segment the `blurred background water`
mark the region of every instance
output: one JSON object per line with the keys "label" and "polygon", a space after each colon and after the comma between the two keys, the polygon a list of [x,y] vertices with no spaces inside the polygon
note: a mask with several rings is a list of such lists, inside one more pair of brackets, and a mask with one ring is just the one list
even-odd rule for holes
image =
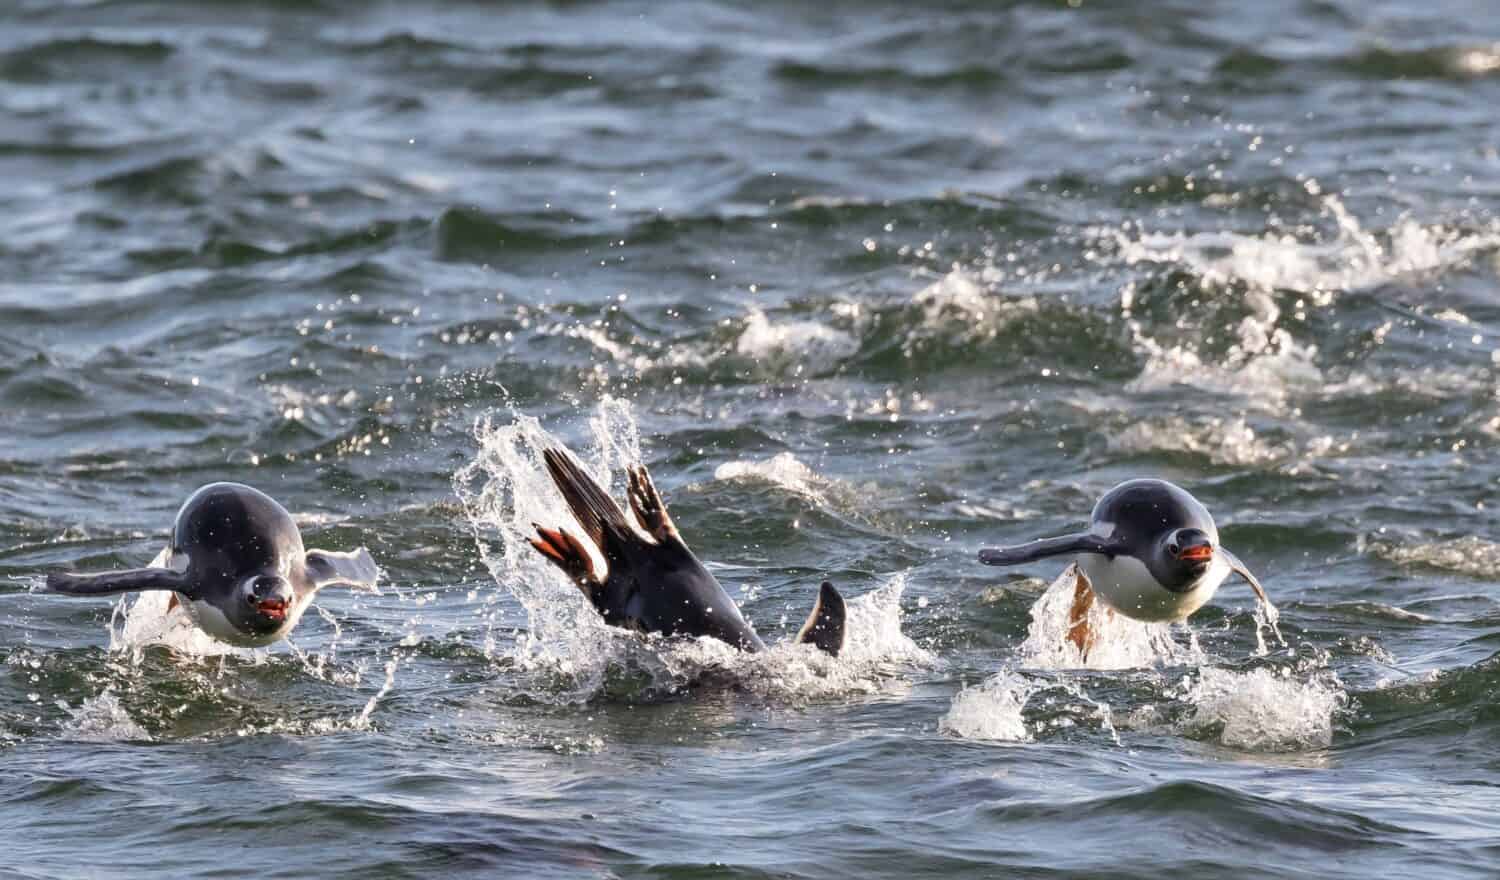
{"label": "blurred background water", "polygon": [[[0,10],[0,662],[0,872],[15,876],[564,876],[1493,877],[1500,857],[1496,505],[1500,426],[1500,18],[1483,2],[1129,2],[648,4],[20,3]],[[684,531],[769,642],[795,632],[825,574],[851,598],[851,649],[835,663],[788,646],[748,659],[711,644],[651,644],[599,627],[576,594],[520,542],[528,520],[563,521],[535,451],[556,439],[614,477],[635,456],[651,467]],[[286,646],[207,656],[152,643],[150,610],[45,595],[46,570],[144,565],[162,546],[176,508],[194,487],[219,478],[252,483],[286,503],[315,547],[369,546],[387,573],[380,594],[325,593]],[[1056,640],[1055,564],[985,570],[976,549],[1073,529],[1115,481],[1150,473],[1197,493],[1279,604],[1287,646],[1259,654],[1249,591],[1231,584],[1185,630],[1121,633],[1121,654],[1076,670],[1047,653]]]}

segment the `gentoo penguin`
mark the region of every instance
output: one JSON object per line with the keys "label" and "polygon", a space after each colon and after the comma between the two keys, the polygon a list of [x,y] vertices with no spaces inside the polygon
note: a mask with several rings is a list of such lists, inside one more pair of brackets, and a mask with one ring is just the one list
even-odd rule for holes
{"label": "gentoo penguin", "polygon": [[48,589],[69,595],[94,596],[149,590],[170,590],[200,630],[221,641],[241,647],[262,647],[282,639],[294,628],[318,589],[335,584],[374,587],[379,571],[366,549],[345,553],[305,549],[300,533],[290,514],[270,496],[243,484],[221,482],[202,486],[188,498],[176,516],[166,567],[137,569],[96,574],[52,573],[47,578]]}
{"label": "gentoo penguin", "polygon": [[1078,576],[1071,618],[1070,638],[1086,654],[1093,637],[1087,626],[1087,613],[1096,595],[1109,607],[1130,618],[1145,621],[1182,621],[1207,602],[1231,572],[1243,576],[1262,603],[1270,604],[1258,580],[1236,556],[1219,544],[1218,532],[1210,514],[1200,502],[1182,488],[1157,478],[1125,481],[1108,492],[1095,505],[1089,532],[1035,541],[1014,547],[981,550],[978,560],[989,565],[1017,565],[1052,556],[1075,555]]}
{"label": "gentoo penguin", "polygon": [[[720,584],[685,544],[647,470],[642,465],[628,468],[628,500],[638,528],[629,522],[620,506],[563,450],[555,448],[543,452],[548,471],[588,538],[604,559],[606,570],[599,573],[585,542],[563,529],[548,529],[534,523],[537,535],[530,543],[576,583],[607,624],[648,633],[713,637],[745,651],[758,652],[766,647]],[[796,639],[837,657],[845,642],[845,602],[831,583],[823,582],[817,602]]]}

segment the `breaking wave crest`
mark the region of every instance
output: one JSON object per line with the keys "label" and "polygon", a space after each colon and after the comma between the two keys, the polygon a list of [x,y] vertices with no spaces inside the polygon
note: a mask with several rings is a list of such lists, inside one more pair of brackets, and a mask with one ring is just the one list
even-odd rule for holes
{"label": "breaking wave crest", "polygon": [[1324,195],[1314,181],[1306,180],[1307,192],[1318,198],[1329,234],[1303,229],[1251,235],[1232,231],[1165,233],[1136,229],[1093,230],[1097,259],[1133,266],[1157,265],[1184,270],[1189,278],[1128,282],[1121,287],[1119,307],[1143,366],[1127,390],[1150,393],[1181,385],[1240,398],[1265,412],[1286,412],[1289,397],[1322,391],[1325,379],[1318,345],[1312,340],[1306,320],[1310,313],[1331,308],[1342,295],[1454,269],[1500,247],[1500,223],[1467,230],[1403,217],[1383,232],[1372,232],[1333,195]]}
{"label": "breaking wave crest", "polygon": [[1400,544],[1382,541],[1371,542],[1368,546],[1369,551],[1399,565],[1420,565],[1459,573],[1479,578],[1491,579],[1500,561],[1500,545],[1476,536],[1469,535],[1454,539],[1428,543]]}

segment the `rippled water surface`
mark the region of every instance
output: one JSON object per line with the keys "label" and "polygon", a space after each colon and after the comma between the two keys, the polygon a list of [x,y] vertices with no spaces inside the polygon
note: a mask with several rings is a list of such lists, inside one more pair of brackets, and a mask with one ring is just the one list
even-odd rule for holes
{"label": "rippled water surface", "polygon": [[[657,4],[21,3],[0,10],[0,663],[0,872],[16,876],[1043,877],[1493,877],[1500,868],[1500,610],[1493,573],[1500,562],[1500,18],[1487,2],[1130,2]],[[537,451],[560,440],[622,488],[625,463],[648,463],[690,541],[771,644],[796,632],[824,576],[850,596],[850,648],[836,661],[790,644],[747,658],[716,643],[666,643],[603,628],[575,590],[523,543],[530,521],[565,521]],[[162,626],[162,607],[46,595],[46,571],[145,565],[162,547],[176,507],[200,483],[251,482],[285,502],[313,547],[370,547],[386,574],[379,593],[327,590],[291,640],[266,652],[230,651]],[[1261,643],[1250,591],[1232,582],[1184,628],[1117,625],[1085,669],[1060,645],[1070,582],[1056,561],[1011,570],[979,567],[976,549],[1076,529],[1103,490],[1132,475],[1162,475],[1197,493],[1278,603],[1286,646]]]}

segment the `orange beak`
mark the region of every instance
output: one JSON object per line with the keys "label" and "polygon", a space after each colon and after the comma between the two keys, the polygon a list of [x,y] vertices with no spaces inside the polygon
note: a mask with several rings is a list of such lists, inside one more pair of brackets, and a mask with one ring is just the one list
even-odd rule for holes
{"label": "orange beak", "polygon": [[1208,561],[1212,559],[1214,553],[1213,546],[1205,544],[1187,547],[1182,549],[1178,556],[1180,560],[1195,562],[1199,562]]}
{"label": "orange beak", "polygon": [[264,615],[273,620],[285,620],[287,615],[289,603],[282,600],[264,600],[256,603],[256,608]]}

